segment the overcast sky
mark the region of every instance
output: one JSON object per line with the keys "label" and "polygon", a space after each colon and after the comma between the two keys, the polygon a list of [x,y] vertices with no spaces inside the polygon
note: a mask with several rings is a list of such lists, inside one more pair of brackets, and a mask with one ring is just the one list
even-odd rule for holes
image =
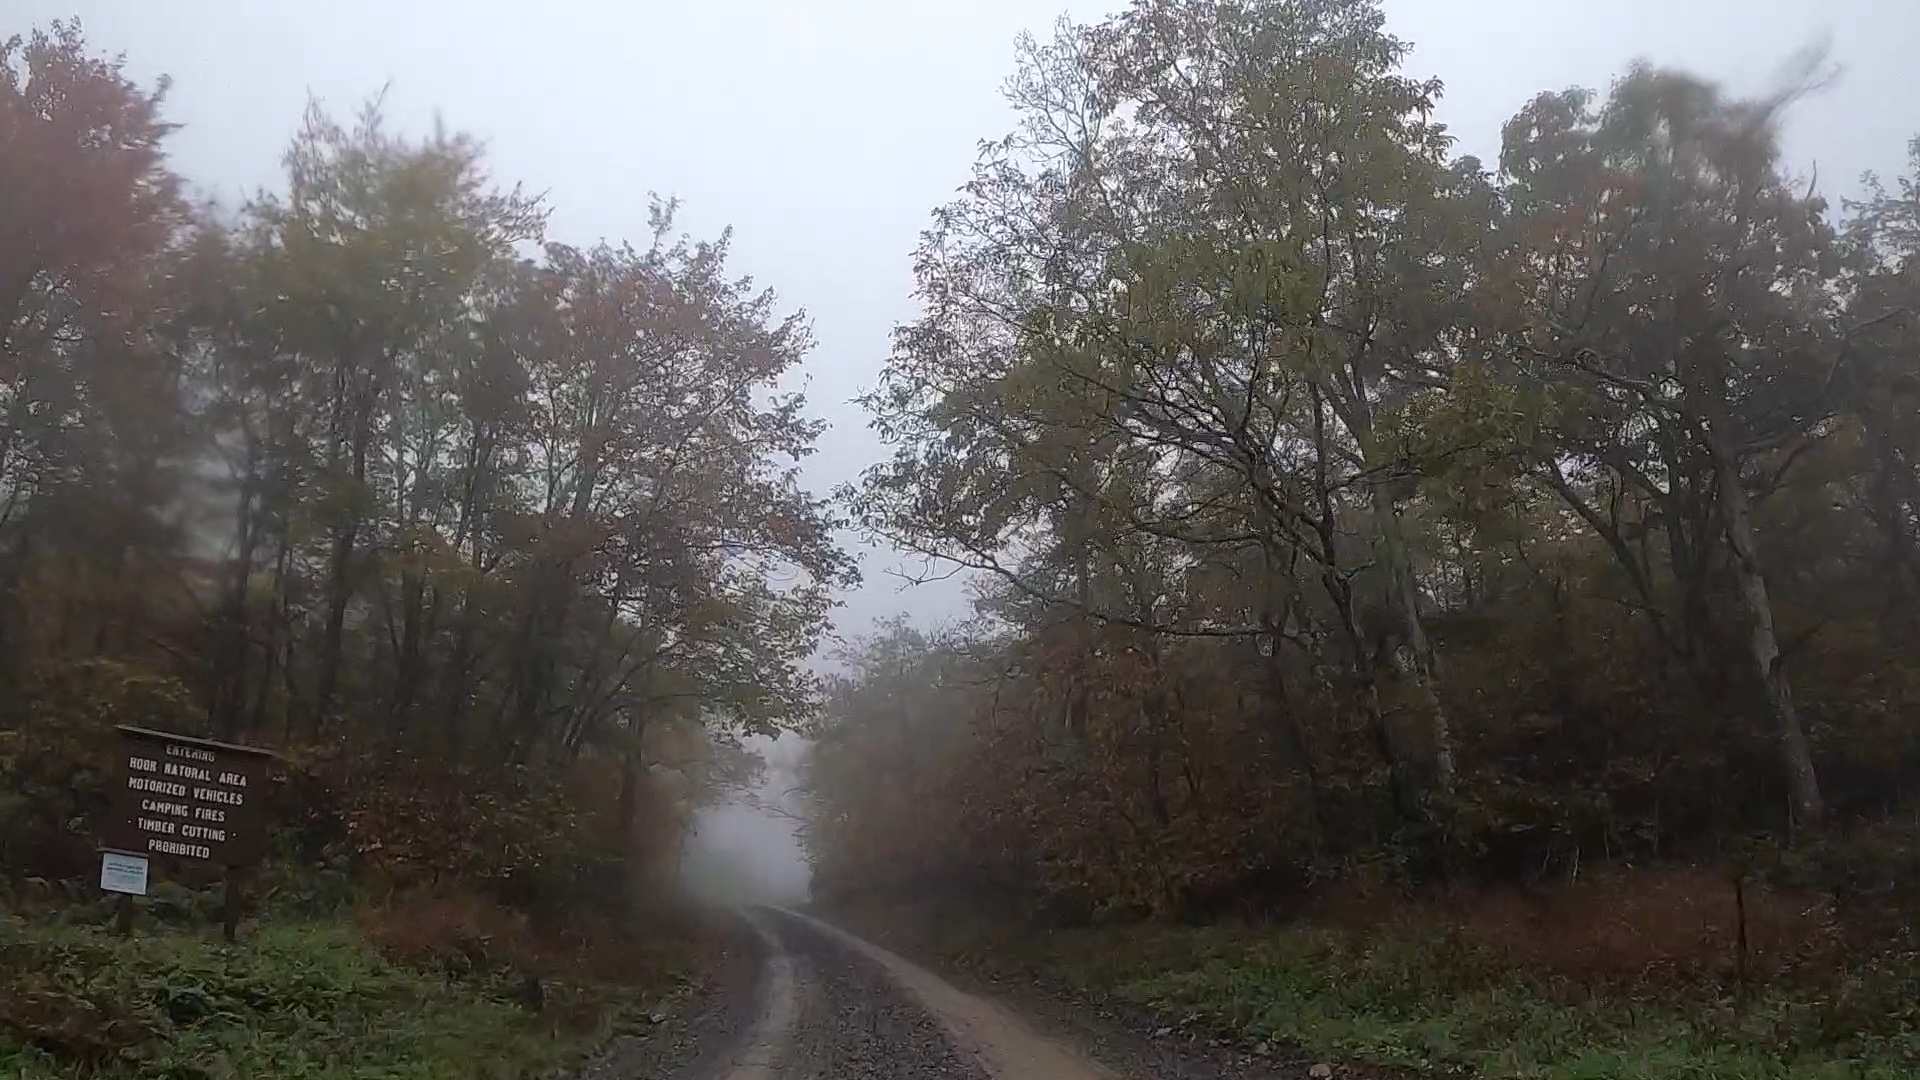
{"label": "overcast sky", "polygon": [[[1004,133],[1011,119],[998,95],[1020,30],[1044,34],[1061,11],[1090,20],[1121,6],[1121,0],[658,0],[328,0],[0,0],[0,35],[77,14],[96,48],[125,52],[135,77],[173,76],[169,116],[186,126],[171,143],[177,168],[228,203],[278,178],[279,158],[310,94],[345,112],[390,81],[389,112],[396,125],[423,131],[437,110],[451,126],[486,138],[496,176],[549,194],[555,238],[577,243],[644,236],[650,190],[684,199],[683,225],[700,237],[734,225],[736,265],[812,316],[819,344],[807,371],[814,408],[835,423],[810,471],[817,489],[852,478],[881,452],[850,399],[873,382],[895,324],[912,316],[908,255],[930,210],[964,180],[978,140]],[[1863,170],[1899,171],[1907,140],[1920,130],[1920,97],[1905,69],[1920,48],[1920,0],[1402,0],[1388,4],[1393,30],[1416,44],[1411,71],[1445,80],[1443,112],[1465,151],[1494,158],[1500,124],[1535,92],[1578,84],[1602,89],[1635,56],[1689,68],[1737,88],[1759,88],[1793,50],[1828,31],[1845,77],[1792,116],[1787,148],[1797,172],[1817,171],[1830,198],[1853,192]],[[858,634],[872,618],[906,608],[931,621],[962,613],[954,586],[903,595],[883,571],[898,560],[876,553],[867,559],[869,583],[842,611],[842,628]]]}

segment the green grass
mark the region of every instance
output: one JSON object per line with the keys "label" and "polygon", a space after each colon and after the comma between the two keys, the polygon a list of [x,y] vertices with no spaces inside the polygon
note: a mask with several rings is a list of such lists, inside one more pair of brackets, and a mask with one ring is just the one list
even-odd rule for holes
{"label": "green grass", "polygon": [[[556,1024],[556,1009],[538,1016],[510,1001],[507,981],[449,979],[388,964],[345,922],[265,925],[234,947],[217,943],[217,931],[148,928],[126,940],[97,927],[0,915],[0,1076],[30,1080],[106,1077],[134,1080],[296,1080],[434,1080],[453,1077],[505,1080],[544,1075],[577,1059],[627,1014],[595,1012],[585,1025]],[[632,1002],[635,1011],[662,1007]]]}
{"label": "green grass", "polygon": [[1363,1064],[1430,1076],[1478,1076],[1499,1080],[1887,1080],[1920,1076],[1920,972],[1868,966],[1820,987],[1760,986],[1739,997],[1721,985],[1700,982],[1588,988],[1500,968],[1442,938],[1365,938],[1309,925],[1194,928],[1134,927],[1031,933],[986,927],[947,915],[937,935],[914,935],[922,946],[964,965],[1037,974],[1070,988],[1149,1008],[1168,1023],[1253,1043],[1267,1041],[1315,1059]]}

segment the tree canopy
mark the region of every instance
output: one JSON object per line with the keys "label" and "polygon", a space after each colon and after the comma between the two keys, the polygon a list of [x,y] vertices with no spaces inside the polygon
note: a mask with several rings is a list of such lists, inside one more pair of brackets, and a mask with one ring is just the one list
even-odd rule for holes
{"label": "tree canopy", "polygon": [[1740,100],[1687,73],[1636,65],[1601,96],[1581,88],[1539,95],[1507,123],[1497,164],[1459,155],[1437,115],[1442,87],[1412,74],[1376,0],[1138,0],[1120,15],[1025,43],[1008,91],[1019,126],[987,146],[959,198],[935,212],[915,266],[922,315],[902,328],[868,410],[893,453],[845,495],[872,536],[978,573],[978,621],[935,639],[895,627],[876,636],[831,694],[814,763],[814,854],[827,889],[964,887],[1170,915],[1280,894],[1373,864],[1406,878],[1535,877],[1601,858],[1717,858],[1757,832],[1794,842],[1882,820],[1909,797],[1920,692],[1914,638],[1916,237],[1913,181],[1877,184],[1838,212],[1779,155],[1780,119],[1822,75],[1814,52],[1768,97]]}
{"label": "tree canopy", "polygon": [[50,875],[82,874],[92,849],[67,824],[98,797],[105,724],[132,722],[281,747],[291,763],[283,856],[364,860],[409,881],[447,875],[520,888],[532,878],[622,865],[638,877],[669,871],[692,804],[751,774],[739,738],[792,726],[816,698],[807,661],[853,563],[834,543],[835,510],[801,486],[797,470],[824,426],[782,382],[811,348],[807,319],[729,268],[729,240],[683,236],[671,201],[655,200],[647,237],[580,249],[547,236],[543,201],[495,180],[475,139],[442,129],[418,139],[392,130],[376,101],[348,120],[311,108],[286,151],[284,183],[226,214],[196,205],[166,162],[162,91],[133,84],[117,61],[92,55],[75,24],[58,24],[0,46],[0,682],[7,692],[0,776],[46,784],[0,817],[7,866]]}

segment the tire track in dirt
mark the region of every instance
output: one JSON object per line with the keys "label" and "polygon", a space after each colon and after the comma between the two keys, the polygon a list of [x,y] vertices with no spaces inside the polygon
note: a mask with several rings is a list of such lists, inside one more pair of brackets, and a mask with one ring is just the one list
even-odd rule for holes
{"label": "tire track in dirt", "polygon": [[[1094,1062],[1075,1049],[1038,1032],[1006,1008],[990,1000],[960,990],[925,969],[859,937],[811,917],[782,909],[778,915],[801,933],[817,936],[830,948],[848,952],[872,964],[938,1022],[959,1057],[973,1064],[978,1071],[998,1080],[1121,1080],[1118,1074]],[[793,1080],[813,1074],[794,1072]]]}
{"label": "tire track in dirt", "polygon": [[943,1025],[872,960],[801,923],[771,912],[766,915],[795,963],[799,1012],[786,1058],[773,1075],[780,1080],[989,1080],[985,1074],[954,1048]]}
{"label": "tire track in dirt", "polygon": [[778,935],[760,912],[743,912],[742,916],[762,940],[764,948],[764,976],[756,996],[764,1003],[764,1010],[733,1057],[727,1069],[720,1074],[720,1080],[775,1080],[789,1046],[798,1011],[794,963]]}
{"label": "tire track in dirt", "polygon": [[886,949],[809,916],[776,908],[740,912],[756,943],[760,969],[750,1001],[736,999],[753,1019],[727,1049],[690,1074],[708,1080],[1118,1080],[1120,1075],[1092,1061],[1073,1047],[1040,1033],[1002,1005],[960,989]]}

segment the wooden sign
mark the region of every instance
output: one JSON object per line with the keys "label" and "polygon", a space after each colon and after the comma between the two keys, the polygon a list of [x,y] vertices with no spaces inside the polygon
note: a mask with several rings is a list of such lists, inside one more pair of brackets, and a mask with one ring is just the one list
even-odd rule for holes
{"label": "wooden sign", "polygon": [[104,847],[121,852],[231,868],[251,865],[263,856],[265,843],[264,799],[271,751],[121,725],[118,730],[112,808],[104,830]]}

